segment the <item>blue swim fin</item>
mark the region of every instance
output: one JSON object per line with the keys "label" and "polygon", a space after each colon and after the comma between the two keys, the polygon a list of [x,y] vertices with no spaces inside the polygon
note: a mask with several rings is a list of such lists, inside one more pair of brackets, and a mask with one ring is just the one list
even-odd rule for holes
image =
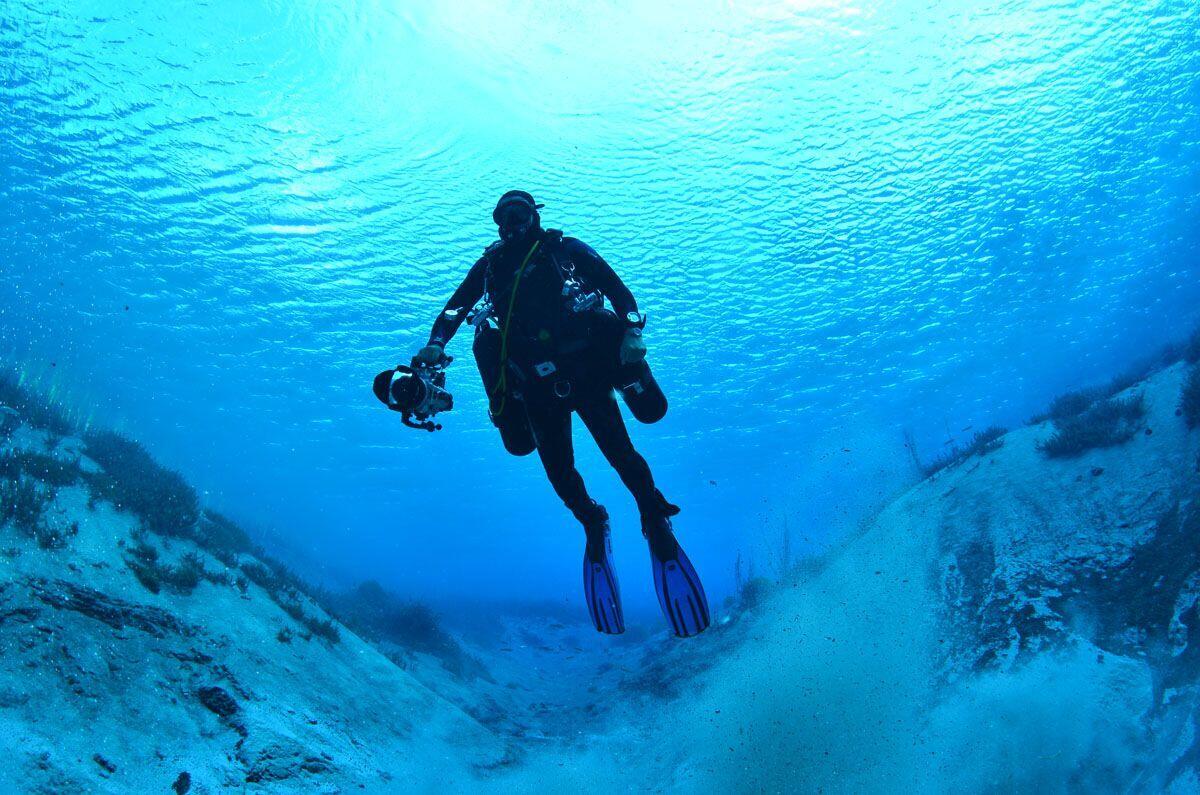
{"label": "blue swim fin", "polygon": [[597,631],[606,634],[620,634],[624,632],[625,627],[617,577],[612,562],[609,534],[605,532],[602,544],[589,543],[585,549],[583,568],[585,594],[593,623]]}
{"label": "blue swim fin", "polygon": [[671,531],[670,520],[663,518],[644,528],[650,547],[654,582],[661,608],[678,637],[689,637],[700,633],[710,625],[710,614],[706,596],[698,574]]}

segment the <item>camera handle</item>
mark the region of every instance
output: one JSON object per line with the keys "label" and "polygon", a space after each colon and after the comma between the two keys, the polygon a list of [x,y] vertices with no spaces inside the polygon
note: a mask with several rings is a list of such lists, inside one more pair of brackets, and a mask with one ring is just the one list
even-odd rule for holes
{"label": "camera handle", "polygon": [[[445,370],[453,361],[455,357],[447,355],[443,352],[439,360],[432,365],[418,362],[417,357],[414,356],[410,362],[409,369],[414,372],[421,370],[438,371]],[[401,365],[395,369],[402,369]]]}

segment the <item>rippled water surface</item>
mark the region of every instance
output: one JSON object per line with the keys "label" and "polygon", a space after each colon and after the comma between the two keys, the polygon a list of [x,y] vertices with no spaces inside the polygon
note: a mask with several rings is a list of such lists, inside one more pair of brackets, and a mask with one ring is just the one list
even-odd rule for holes
{"label": "rippled water surface", "polygon": [[[487,420],[465,333],[452,343],[451,387],[458,402],[439,435],[404,430],[368,391],[374,373],[412,355],[448,294],[494,234],[489,211],[501,191],[521,186],[545,202],[544,221],[588,241],[621,272],[648,314],[651,360],[673,404],[665,422],[633,431],[667,494],[685,505],[679,528],[719,592],[736,551],[751,549],[782,511],[798,512],[812,541],[830,538],[860,505],[887,495],[906,426],[926,452],[991,422],[1018,424],[1061,388],[1101,378],[1196,321],[1200,298],[1200,9],[1192,0],[1010,0],[1006,2],[536,3],[209,2],[171,3],[0,0],[0,348],[25,374],[100,423],[118,425],[206,490],[209,502],[281,534],[332,577],[371,575],[436,594],[481,573],[480,593],[575,595],[580,537],[532,460],[507,458]],[[578,436],[582,469],[617,518],[618,560],[644,567],[632,505],[598,455]]]}

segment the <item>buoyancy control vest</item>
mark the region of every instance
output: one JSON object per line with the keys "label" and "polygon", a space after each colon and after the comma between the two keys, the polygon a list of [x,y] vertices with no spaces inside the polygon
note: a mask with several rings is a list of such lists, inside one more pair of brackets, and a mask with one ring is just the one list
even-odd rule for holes
{"label": "buoyancy control vest", "polygon": [[587,312],[603,307],[602,296],[579,276],[562,242],[563,234],[560,230],[545,230],[524,254],[521,264],[507,269],[501,260],[506,254],[502,244],[493,244],[485,253],[484,296],[491,309],[492,319],[509,338],[510,354],[519,359],[537,359],[552,360],[558,356],[574,354],[584,347],[588,337]]}
{"label": "buoyancy control vest", "polygon": [[568,397],[574,383],[597,369],[585,366],[583,360],[592,358],[596,341],[592,333],[594,313],[603,309],[603,297],[579,275],[562,243],[562,231],[546,230],[524,252],[519,260],[499,242],[485,251],[484,298],[472,321],[479,333],[492,325],[500,332],[502,356],[515,371],[518,380],[534,391],[553,391],[558,398]]}
{"label": "buoyancy control vest", "polygon": [[546,230],[517,257],[500,240],[485,249],[484,296],[470,318],[476,334],[473,350],[489,399],[489,414],[500,431],[507,451],[522,456],[536,448],[523,404],[529,400],[567,400],[578,389],[618,388],[633,414],[640,422],[655,423],[666,413],[667,401],[645,361],[623,366],[618,359],[625,326],[604,304],[603,296],[577,271],[562,243],[562,231]]}

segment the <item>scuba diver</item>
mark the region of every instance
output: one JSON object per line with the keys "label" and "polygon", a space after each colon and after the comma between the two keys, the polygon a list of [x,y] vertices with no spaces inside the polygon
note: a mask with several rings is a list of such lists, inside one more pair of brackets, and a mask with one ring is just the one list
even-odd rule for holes
{"label": "scuba diver", "polygon": [[[605,457],[636,500],[643,533],[649,545],[659,603],[677,635],[685,638],[703,631],[710,622],[705,592],[693,567],[674,536],[671,520],[681,509],[667,501],[655,485],[649,466],[632,444],[613,391],[619,390],[636,419],[654,423],[666,413],[667,401],[649,369],[642,334],[646,321],[632,294],[610,266],[589,246],[556,230],[541,228],[540,205],[528,192],[513,190],[501,196],[492,214],[500,236],[472,266],[434,324],[428,342],[413,359],[413,367],[445,367],[445,347],[465,319],[476,328],[473,352],[489,398],[489,414],[510,454],[526,455],[536,449],[552,487],[585,530],[584,587],[593,624],[601,633],[618,634],[625,630],[617,578],[612,564],[609,519],[606,509],[590,497],[574,461],[571,414],[577,413]],[[604,307],[606,297],[615,311]]]}

